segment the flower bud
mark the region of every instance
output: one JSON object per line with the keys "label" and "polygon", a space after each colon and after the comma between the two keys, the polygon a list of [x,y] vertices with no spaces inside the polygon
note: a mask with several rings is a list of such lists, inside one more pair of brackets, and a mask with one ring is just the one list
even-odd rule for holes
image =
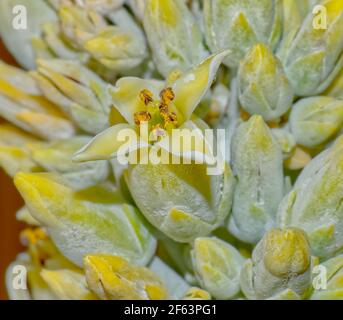
{"label": "flower bud", "polygon": [[107,90],[107,84],[97,75],[77,61],[53,59],[54,60],[37,60],[38,71],[31,73],[37,81],[42,92],[49,100],[60,106],[66,113],[71,115],[75,122],[85,131],[91,133],[97,133],[108,126],[108,117],[110,109],[110,100]]}
{"label": "flower bud", "polygon": [[317,97],[305,98],[300,100],[293,106],[290,118],[290,124],[291,130],[298,144],[308,147],[314,147],[326,142],[328,140],[337,134],[343,125],[343,101],[330,97],[319,96]]}
{"label": "flower bud", "polygon": [[250,114],[260,114],[266,121],[276,119],[285,114],[292,105],[293,97],[293,91],[284,73],[283,68],[280,62],[266,46],[262,44],[257,44],[249,50],[245,58],[241,61],[238,74],[239,84],[239,98],[243,108]]}
{"label": "flower bud", "polygon": [[32,216],[46,228],[56,245],[66,257],[81,267],[83,255],[99,252],[120,255],[135,263],[142,265],[148,263],[154,253],[156,246],[156,242],[136,208],[124,203],[120,194],[105,186],[96,186],[77,192],[66,186],[59,176],[50,174],[38,174],[18,173],[14,180],[16,186],[23,197]]}
{"label": "flower bud", "polygon": [[221,224],[230,211],[233,185],[234,182],[231,171],[228,167],[223,175],[215,176],[207,175],[207,166],[199,164],[163,164],[155,165],[150,163],[130,166],[127,178],[128,187],[135,202],[149,221],[156,227],[174,240],[180,242],[189,242],[200,236],[205,236]]}
{"label": "flower bud", "polygon": [[229,229],[231,233],[241,240],[250,243],[257,243],[262,237],[264,233],[275,225],[276,215],[276,211],[284,193],[283,158],[280,146],[263,120],[261,116],[252,116],[250,120],[241,124],[237,129],[232,142],[232,160],[233,172],[237,179],[234,195],[232,213],[229,222]]}
{"label": "flower bud", "polygon": [[146,0],[145,8],[144,23],[145,32],[152,50],[153,58],[157,69],[163,76],[167,77],[170,72],[174,70],[178,70],[185,71],[199,63],[208,56],[202,41],[202,35],[194,17],[186,5],[183,0]]}
{"label": "flower bud", "polygon": [[244,262],[244,258],[240,254],[233,246],[217,238],[197,238],[194,243],[194,249],[192,250],[193,266],[198,280],[202,288],[206,289],[215,299],[230,299],[236,296],[240,291],[239,279],[240,277],[240,272]]}
{"label": "flower bud", "polygon": [[285,227],[292,226],[301,228],[307,232],[314,255],[320,258],[328,258],[333,256],[343,250],[343,236],[341,231],[343,227],[343,209],[342,205],[343,195],[343,136],[340,136],[330,148],[324,151],[314,158],[303,170],[297,180],[292,190],[282,201],[278,210],[278,222],[281,227]]}
{"label": "flower bud", "polygon": [[22,129],[28,132],[47,140],[62,139],[71,137],[74,133],[75,129],[73,125],[57,107],[42,96],[40,91],[36,84],[35,80],[26,72],[22,70],[6,64],[0,61],[0,116]]}
{"label": "flower bud", "polygon": [[96,60],[106,67],[114,71],[119,72],[126,71],[138,66],[146,56],[147,49],[145,39],[141,29],[130,15],[125,9],[121,9],[111,12],[108,18],[116,25],[111,25],[97,12],[87,7],[83,8],[72,5],[60,7],[59,15],[63,32],[68,39],[75,42],[77,48],[86,51]]}
{"label": "flower bud", "polygon": [[292,291],[299,296],[305,296],[311,284],[311,280],[312,264],[309,244],[306,235],[302,230],[290,228],[285,230],[275,229],[268,231],[257,245],[253,251],[252,258],[246,262],[241,272],[241,287],[244,294],[250,299],[267,299],[282,293],[287,289]]}
{"label": "flower bud", "polygon": [[327,88],[341,69],[343,64],[343,39],[341,35],[343,27],[343,2],[340,0],[325,0],[320,4],[326,8],[325,15],[325,19],[321,17],[321,22],[326,24],[314,28],[314,18],[312,12],[309,13],[298,30],[293,36],[293,40],[289,41],[288,50],[280,56],[284,66],[286,74],[297,96],[307,96],[320,94]]}
{"label": "flower bud", "polygon": [[217,52],[225,49],[229,49],[233,52],[226,60],[226,64],[233,68],[237,68],[240,60],[243,59],[249,49],[256,43],[263,43],[273,49],[277,43],[281,34],[282,20],[281,2],[277,0],[204,0],[205,29],[206,41],[212,52]]}
{"label": "flower bud", "polygon": [[140,65],[147,55],[147,47],[144,34],[132,17],[126,10],[122,9],[109,14],[109,17],[116,26],[109,26],[101,30],[95,35],[83,43],[84,49],[91,54],[92,57],[98,61],[104,66],[109,69],[118,72],[124,72]]}

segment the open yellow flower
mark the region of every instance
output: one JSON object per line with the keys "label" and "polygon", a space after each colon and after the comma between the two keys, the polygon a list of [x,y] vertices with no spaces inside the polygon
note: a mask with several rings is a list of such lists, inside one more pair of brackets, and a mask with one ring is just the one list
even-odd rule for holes
{"label": "open yellow flower", "polygon": [[[113,126],[100,133],[75,155],[74,160],[81,161],[103,160],[115,157],[140,148],[147,148],[152,142],[176,156],[195,159],[198,155],[211,157],[212,150],[206,142],[203,130],[208,126],[202,121],[191,116],[194,111],[214,81],[217,71],[224,58],[228,55],[230,51],[225,51],[209,57],[196,67],[183,74],[171,73],[166,82],[129,77],[120,78],[115,87],[110,86],[109,91],[112,97],[112,102],[115,109],[112,112]],[[175,143],[171,143],[174,147],[170,148],[170,134],[175,128],[195,130],[199,137],[204,143],[200,146],[191,142],[187,145],[183,144],[183,150]],[[138,134],[135,138],[130,139],[129,143],[120,136],[124,129],[132,129]],[[145,126],[148,130],[148,137],[139,134]]]}

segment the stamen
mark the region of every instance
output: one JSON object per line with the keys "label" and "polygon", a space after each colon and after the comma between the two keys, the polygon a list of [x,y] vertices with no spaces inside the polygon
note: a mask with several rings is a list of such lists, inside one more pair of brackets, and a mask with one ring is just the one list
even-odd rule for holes
{"label": "stamen", "polygon": [[136,125],[140,125],[143,122],[149,121],[151,119],[151,115],[150,113],[145,111],[140,111],[142,112],[136,112],[134,115],[134,121]]}
{"label": "stamen", "polygon": [[47,237],[47,236],[43,229],[40,228],[32,229],[27,228],[21,232],[20,237],[23,244],[27,246],[30,244],[34,245],[35,243],[36,245],[37,241],[46,239]]}
{"label": "stamen", "polygon": [[160,97],[163,103],[167,105],[168,105],[175,99],[175,95],[171,87],[170,87],[163,89],[160,94]]}
{"label": "stamen", "polygon": [[153,101],[153,93],[147,89],[145,89],[141,91],[139,96],[140,98],[146,106]]}

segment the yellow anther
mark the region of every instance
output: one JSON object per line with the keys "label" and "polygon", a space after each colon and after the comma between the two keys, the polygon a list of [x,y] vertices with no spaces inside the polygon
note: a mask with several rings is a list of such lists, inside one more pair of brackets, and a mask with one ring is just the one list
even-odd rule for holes
{"label": "yellow anther", "polygon": [[169,87],[164,89],[160,92],[160,96],[162,103],[168,106],[175,98],[175,95],[171,87]]}
{"label": "yellow anther", "polygon": [[153,101],[153,93],[147,89],[145,89],[141,91],[139,95],[140,99],[142,100],[145,105],[147,105]]}
{"label": "yellow anther", "polygon": [[45,232],[42,228],[30,229],[29,228],[24,230],[23,230],[20,235],[21,240],[24,245],[33,245],[37,243],[37,241],[46,239],[47,238],[47,234]]}
{"label": "yellow anther", "polygon": [[136,112],[134,115],[134,121],[136,125],[140,125],[143,122],[149,121],[151,118],[151,117],[150,113],[145,111],[140,111],[142,112]]}

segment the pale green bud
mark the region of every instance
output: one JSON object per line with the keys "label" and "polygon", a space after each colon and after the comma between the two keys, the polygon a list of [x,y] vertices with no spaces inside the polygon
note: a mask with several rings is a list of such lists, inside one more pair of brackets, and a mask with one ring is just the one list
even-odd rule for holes
{"label": "pale green bud", "polygon": [[60,6],[58,12],[61,28],[63,33],[73,44],[76,48],[83,49],[83,42],[95,35],[108,25],[106,21],[103,16],[99,14],[95,11],[80,7],[73,4],[68,4]]}
{"label": "pale green bud", "polygon": [[16,186],[23,197],[32,216],[42,224],[48,231],[55,244],[65,256],[77,265],[82,266],[84,254],[98,253],[100,252],[122,256],[131,261],[140,265],[148,264],[155,251],[156,243],[139,211],[132,206],[124,203],[122,197],[117,191],[105,186],[97,186],[77,192],[68,187],[58,176],[50,174],[38,174],[18,173],[14,180]]}
{"label": "pale green bud", "polygon": [[73,125],[58,108],[58,107],[47,100],[41,93],[34,79],[26,72],[22,70],[6,64],[0,61],[0,116],[22,129],[28,132],[47,140],[63,139],[68,138],[74,135],[75,129]]}
{"label": "pale green bud", "polygon": [[281,41],[278,47],[278,55],[281,59],[287,55],[287,52],[292,43],[293,40],[307,15],[312,12],[315,6],[315,3],[322,1],[320,0],[304,0],[300,1],[296,0],[282,0],[283,10],[283,32]]}
{"label": "pale green bud", "polygon": [[217,176],[211,176],[207,174],[207,166],[198,164],[163,164],[155,165],[150,163],[146,165],[140,164],[134,166],[130,166],[127,177],[127,181],[131,194],[139,208],[148,220],[156,227],[174,240],[180,242],[189,242],[200,236],[205,236],[221,224],[230,211],[234,180],[230,168],[226,168],[225,174]]}
{"label": "pale green bud", "polygon": [[319,97],[313,97],[301,99],[293,106],[290,118],[290,128],[298,144],[308,147],[314,147],[326,142],[337,134],[343,125],[343,100],[339,100],[331,97],[317,96]]}
{"label": "pale green bud", "polygon": [[239,99],[243,108],[250,114],[260,114],[266,121],[276,119],[286,113],[291,106],[293,101],[293,91],[284,72],[283,68],[280,62],[264,44],[257,44],[248,51],[246,56],[240,63],[238,74],[239,84]]}
{"label": "pale green bud", "polygon": [[103,80],[95,73],[90,70],[77,61],[53,59],[51,60],[37,60],[38,68],[37,72],[31,72],[46,98],[60,106],[66,113],[70,114],[74,120],[84,131],[96,134],[108,126],[108,119],[110,108],[110,98],[107,89],[107,83]]}
{"label": "pale green bud", "polygon": [[132,17],[126,10],[122,9],[113,12],[109,15],[109,19],[117,26],[109,26],[101,30],[95,35],[83,43],[84,49],[91,54],[91,56],[107,68],[108,68],[117,72],[124,72],[139,66],[146,57],[147,55],[147,48],[144,34]]}
{"label": "pale green bud", "polygon": [[343,135],[335,141],[332,147],[322,152],[309,163],[304,169],[298,178],[292,190],[283,200],[280,205],[278,212],[278,219],[280,227],[286,227],[290,226],[299,227],[305,230],[308,235],[314,255],[324,259],[343,251],[343,236],[341,231],[343,227],[343,208],[342,204],[343,196]]}
{"label": "pale green bud", "polygon": [[263,299],[274,298],[279,299],[285,294],[284,290],[289,290],[294,292],[291,296],[306,296],[311,285],[312,269],[313,261],[311,260],[310,249],[306,234],[302,230],[290,228],[285,230],[273,229],[267,232],[262,239],[253,250],[252,258],[246,262],[241,272],[241,287],[244,294],[250,299]]}
{"label": "pale green bud", "polygon": [[311,11],[307,16],[298,30],[299,31],[294,33],[292,41],[289,41],[288,49],[281,53],[280,57],[285,69],[286,74],[297,96],[308,96],[322,93],[329,85],[341,69],[343,62],[343,39],[342,35],[343,23],[343,2],[340,0],[327,0],[320,3],[327,9],[321,15],[315,18]]}
{"label": "pale green bud", "polygon": [[280,146],[263,120],[261,116],[252,116],[250,120],[241,124],[237,129],[232,142],[232,160],[233,172],[237,179],[234,195],[232,213],[229,223],[229,229],[231,233],[244,242],[253,243],[257,243],[262,237],[264,233],[275,225],[276,213],[279,204],[284,194],[283,158]]}
{"label": "pale green bud", "polygon": [[146,0],[144,19],[144,24],[145,32],[152,50],[153,58],[157,69],[163,76],[167,77],[170,72],[174,70],[178,70],[185,71],[198,64],[208,56],[208,54],[203,44],[201,32],[194,17],[191,12],[187,7],[183,0]]}
{"label": "pale green bud", "polygon": [[215,299],[230,299],[236,296],[240,291],[240,272],[245,260],[238,251],[231,245],[217,238],[197,238],[194,243],[194,249],[192,250],[193,266],[198,280],[202,288],[206,289]]}
{"label": "pale green bud", "polygon": [[248,50],[256,43],[263,43],[273,49],[277,43],[281,34],[282,20],[281,2],[277,0],[204,0],[205,27],[206,41],[212,52],[217,52],[226,49],[230,49],[232,53],[226,60],[226,64],[233,68],[237,68],[240,60],[243,59]]}
{"label": "pale green bud", "polygon": [[69,39],[75,41],[78,48],[87,52],[97,61],[106,67],[117,72],[127,71],[136,67],[145,59],[147,51],[145,39],[143,32],[130,15],[124,8],[113,12],[109,12],[109,19],[116,25],[111,25],[97,12],[86,7],[82,8],[75,6],[65,6],[60,9],[59,14],[63,32]]}
{"label": "pale green bud", "polygon": [[32,45],[37,59],[50,59],[57,58],[71,60],[78,60],[84,62],[88,60],[89,56],[88,54],[74,49],[70,42],[62,35],[60,25],[56,22],[48,22],[42,25],[42,33],[40,38],[32,38]]}

